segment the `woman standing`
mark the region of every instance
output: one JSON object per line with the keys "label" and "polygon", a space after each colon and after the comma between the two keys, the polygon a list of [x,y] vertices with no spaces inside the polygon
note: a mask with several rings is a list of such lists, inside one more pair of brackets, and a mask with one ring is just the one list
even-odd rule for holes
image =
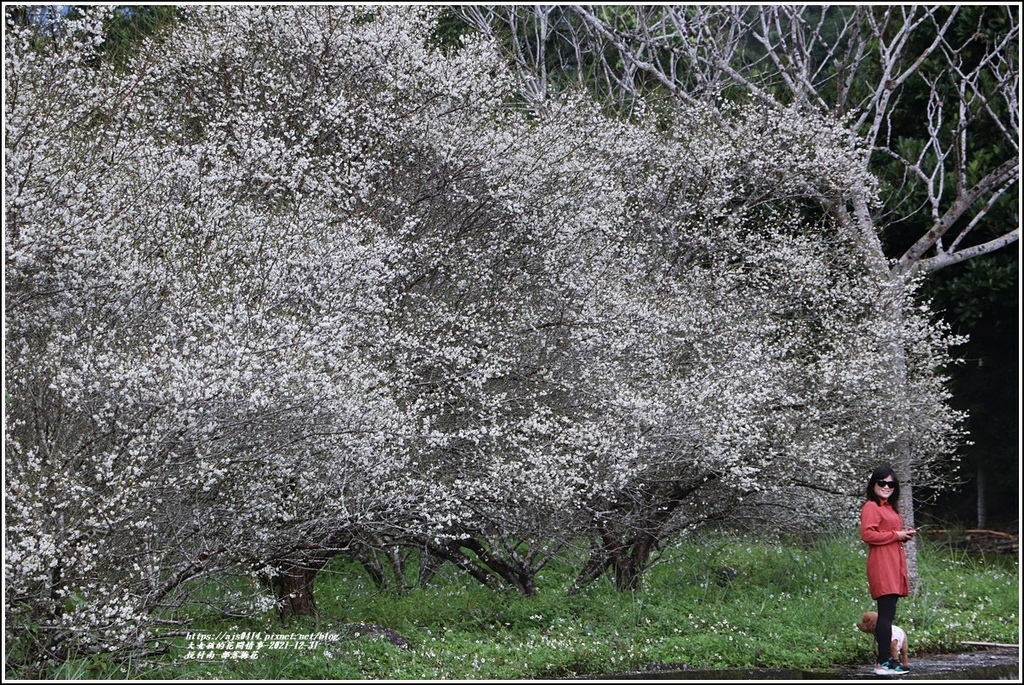
{"label": "woman standing", "polygon": [[898,598],[909,595],[909,582],[906,558],[903,543],[914,537],[916,531],[911,528],[905,528],[897,507],[900,490],[898,478],[891,467],[882,465],[875,469],[868,482],[866,492],[867,500],[861,508],[860,521],[861,539],[868,545],[867,572],[870,595],[876,600],[878,617],[874,635],[877,645],[878,661],[874,668],[875,674],[884,675],[906,673],[898,661],[889,658],[892,628]]}

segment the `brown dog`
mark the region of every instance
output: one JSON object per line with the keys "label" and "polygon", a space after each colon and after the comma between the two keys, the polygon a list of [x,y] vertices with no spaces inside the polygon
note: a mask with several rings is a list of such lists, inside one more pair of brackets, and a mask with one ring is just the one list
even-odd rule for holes
{"label": "brown dog", "polygon": [[[908,641],[905,631],[893,624],[892,629],[891,656],[892,659],[899,662],[904,670],[909,670],[908,655]],[[864,613],[860,622],[856,624],[856,628],[865,633],[874,634],[875,629],[877,622],[877,612],[873,611],[868,611]],[[885,661],[880,654],[879,656],[879,662]]]}

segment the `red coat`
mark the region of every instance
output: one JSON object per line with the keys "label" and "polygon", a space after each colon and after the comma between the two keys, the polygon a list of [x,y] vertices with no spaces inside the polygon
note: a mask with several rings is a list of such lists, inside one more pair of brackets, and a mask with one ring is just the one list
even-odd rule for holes
{"label": "red coat", "polygon": [[897,531],[904,529],[901,515],[884,499],[880,505],[868,499],[862,507],[860,517],[861,540],[868,544],[867,571],[869,590],[872,598],[876,599],[882,595],[895,594],[901,596],[909,596],[909,582],[905,550],[897,535]]}

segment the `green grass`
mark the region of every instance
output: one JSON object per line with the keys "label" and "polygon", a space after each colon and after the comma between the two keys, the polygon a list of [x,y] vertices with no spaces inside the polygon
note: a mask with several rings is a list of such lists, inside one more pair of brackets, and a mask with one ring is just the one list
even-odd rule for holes
{"label": "green grass", "polygon": [[[864,546],[851,535],[806,542],[763,542],[727,536],[698,540],[671,548],[648,574],[641,592],[619,593],[604,579],[569,597],[564,591],[572,579],[572,569],[550,569],[540,578],[538,595],[530,597],[487,589],[447,568],[430,588],[378,593],[358,566],[339,558],[322,572],[316,588],[321,617],[279,624],[271,613],[256,613],[245,619],[226,619],[214,614],[195,614],[197,630],[235,635],[242,631],[298,634],[335,633],[339,639],[309,648],[261,649],[256,659],[186,659],[187,642],[179,637],[161,660],[125,671],[107,662],[64,667],[63,677],[120,677],[174,679],[523,679],[616,673],[688,665],[700,668],[815,668],[872,661],[873,640],[853,627],[863,611],[875,608],[866,591]],[[961,641],[1019,642],[1019,574],[1016,556],[968,556],[939,541],[919,541],[919,592],[899,602],[896,621],[910,635],[911,655],[962,649]],[[411,643],[411,649],[401,649],[380,637],[356,634],[351,625],[360,623],[389,627]],[[729,581],[719,572],[726,566],[739,572]]]}

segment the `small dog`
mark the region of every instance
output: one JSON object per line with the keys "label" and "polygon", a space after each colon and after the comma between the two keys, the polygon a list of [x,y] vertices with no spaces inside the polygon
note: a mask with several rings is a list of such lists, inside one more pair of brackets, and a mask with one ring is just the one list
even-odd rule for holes
{"label": "small dog", "polygon": [[[908,653],[908,643],[906,633],[896,625],[892,625],[891,658],[900,663],[905,672],[909,670]],[[873,635],[877,622],[877,611],[869,611],[864,613],[861,620],[855,627],[861,631]],[[879,656],[879,662],[887,661],[880,654]]]}

